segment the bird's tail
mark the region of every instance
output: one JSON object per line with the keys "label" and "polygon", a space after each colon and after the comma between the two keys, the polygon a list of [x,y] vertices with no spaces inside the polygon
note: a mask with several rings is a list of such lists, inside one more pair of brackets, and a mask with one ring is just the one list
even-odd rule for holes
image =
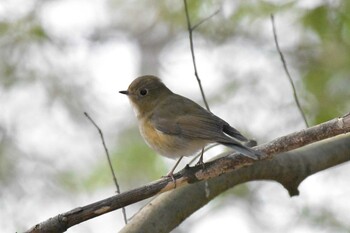
{"label": "bird's tail", "polygon": [[245,137],[237,130],[228,124],[224,124],[223,127],[223,132],[228,135],[232,137],[241,141],[250,141]]}
{"label": "bird's tail", "polygon": [[231,148],[240,153],[252,159],[257,160],[261,159],[263,155],[264,154],[260,152],[251,148],[245,146],[237,143],[238,144],[228,143],[221,143],[221,144]]}

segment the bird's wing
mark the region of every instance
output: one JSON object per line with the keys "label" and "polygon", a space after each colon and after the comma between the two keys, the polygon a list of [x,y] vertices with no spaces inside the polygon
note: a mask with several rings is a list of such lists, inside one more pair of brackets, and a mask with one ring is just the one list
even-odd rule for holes
{"label": "bird's wing", "polygon": [[164,133],[172,135],[180,135],[184,137],[191,138],[205,139],[215,141],[220,138],[221,135],[218,132],[222,131],[221,127],[216,122],[209,119],[201,116],[187,115],[179,116],[170,119],[161,117],[154,117],[151,122],[155,127],[158,130]]}
{"label": "bird's wing", "polygon": [[[217,142],[232,148],[241,153],[253,159],[258,159],[262,156],[261,152],[256,151],[241,144],[236,139],[245,141],[248,140],[226,122],[203,108],[189,99],[183,98],[178,98],[175,96],[169,101],[165,100],[153,114],[151,117],[151,123],[157,130],[170,135],[176,135],[191,139],[202,139],[211,142]],[[226,134],[230,135],[231,137],[227,136]]]}
{"label": "bird's wing", "polygon": [[177,95],[168,100],[164,101],[160,107],[154,112],[151,118],[151,122],[157,130],[170,135],[180,135],[184,137],[191,138],[201,139],[205,140],[230,143],[233,139],[224,134],[224,132],[240,140],[244,138],[240,133],[223,120],[206,110],[194,102],[186,98],[182,97],[180,99]]}
{"label": "bird's wing", "polygon": [[225,121],[225,124],[223,124],[223,132],[231,136],[232,137],[237,139],[241,141],[250,141],[245,137],[237,130],[231,126],[227,123]]}

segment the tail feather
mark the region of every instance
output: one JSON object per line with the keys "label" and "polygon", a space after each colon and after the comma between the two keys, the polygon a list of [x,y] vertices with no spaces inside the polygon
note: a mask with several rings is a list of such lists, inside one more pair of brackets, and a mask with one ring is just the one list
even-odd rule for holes
{"label": "tail feather", "polygon": [[262,153],[253,149],[247,147],[243,145],[236,143],[238,144],[228,143],[221,143],[221,144],[231,148],[240,153],[252,159],[257,160],[262,159],[260,158],[264,155]]}
{"label": "tail feather", "polygon": [[249,140],[245,137],[237,130],[228,124],[224,124],[223,127],[223,132],[232,137],[237,139],[241,141],[247,141]]}

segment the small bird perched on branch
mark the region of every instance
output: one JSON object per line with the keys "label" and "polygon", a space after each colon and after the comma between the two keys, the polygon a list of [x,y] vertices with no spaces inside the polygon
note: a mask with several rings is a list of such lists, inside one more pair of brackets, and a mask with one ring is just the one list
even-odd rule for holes
{"label": "small bird perched on branch", "polygon": [[138,119],[138,123],[141,134],[148,145],[161,155],[174,159],[179,158],[176,164],[167,175],[174,180],[173,173],[183,156],[190,156],[202,150],[202,154],[198,163],[203,163],[203,148],[208,144],[216,142],[231,148],[244,155],[255,160],[259,159],[263,155],[257,151],[243,145],[238,141],[249,141],[242,134],[223,120],[189,99],[174,93],[165,86],[158,77],[147,75],[135,79],[130,85],[126,91],[119,92],[128,96],[135,110]]}

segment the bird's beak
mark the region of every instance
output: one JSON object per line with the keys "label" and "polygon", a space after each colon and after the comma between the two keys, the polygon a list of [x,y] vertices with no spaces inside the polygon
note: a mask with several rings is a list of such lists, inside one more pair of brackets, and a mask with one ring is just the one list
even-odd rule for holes
{"label": "bird's beak", "polygon": [[119,93],[127,95],[129,95],[129,92],[127,91],[119,91]]}

